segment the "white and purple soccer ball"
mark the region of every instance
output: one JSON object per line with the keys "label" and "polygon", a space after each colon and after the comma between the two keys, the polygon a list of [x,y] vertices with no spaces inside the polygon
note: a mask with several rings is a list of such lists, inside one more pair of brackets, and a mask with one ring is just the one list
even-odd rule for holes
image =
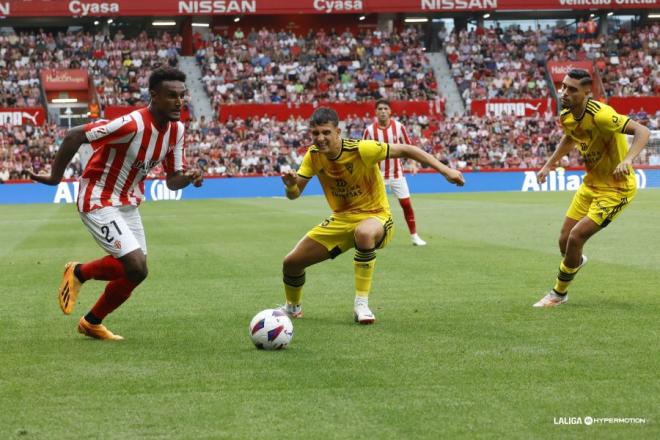
{"label": "white and purple soccer ball", "polygon": [[267,309],[256,314],[250,323],[249,328],[250,336],[253,342],[258,349],[269,350],[277,350],[285,348],[290,344],[293,336],[293,325],[289,317],[283,311],[275,309]]}

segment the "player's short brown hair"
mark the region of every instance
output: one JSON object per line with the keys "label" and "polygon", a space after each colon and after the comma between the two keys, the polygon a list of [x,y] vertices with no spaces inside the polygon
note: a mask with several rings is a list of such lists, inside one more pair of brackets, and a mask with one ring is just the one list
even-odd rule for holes
{"label": "player's short brown hair", "polygon": [[332,123],[335,127],[339,125],[339,119],[338,115],[335,110],[325,107],[321,107],[316,109],[309,120],[309,124],[311,127],[321,125],[328,123]]}

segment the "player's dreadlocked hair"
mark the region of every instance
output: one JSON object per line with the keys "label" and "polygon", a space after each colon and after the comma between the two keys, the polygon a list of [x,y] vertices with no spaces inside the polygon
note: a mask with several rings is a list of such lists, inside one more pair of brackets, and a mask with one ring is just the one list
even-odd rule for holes
{"label": "player's dreadlocked hair", "polygon": [[592,78],[588,71],[581,69],[572,69],[566,74],[571,78],[579,80],[580,85],[592,85]]}
{"label": "player's dreadlocked hair", "polygon": [[169,67],[160,67],[153,71],[149,78],[149,90],[157,90],[160,85],[163,81],[178,81],[185,82],[187,76],[183,72],[175,68]]}
{"label": "player's dreadlocked hair", "polygon": [[339,121],[338,114],[332,109],[324,107],[321,107],[315,110],[310,119],[309,122],[310,127],[321,125],[328,123],[332,123],[335,127],[339,125]]}

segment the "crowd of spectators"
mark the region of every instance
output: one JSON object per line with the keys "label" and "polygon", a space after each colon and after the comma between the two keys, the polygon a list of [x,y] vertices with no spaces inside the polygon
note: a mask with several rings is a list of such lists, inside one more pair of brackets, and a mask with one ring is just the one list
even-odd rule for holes
{"label": "crowd of spectators", "polygon": [[409,27],[398,33],[375,30],[363,30],[354,35],[348,28],[343,32],[318,30],[303,36],[289,31],[261,30],[251,29],[246,35],[239,29],[231,35],[214,34],[208,42],[198,39],[199,47],[195,55],[202,67],[204,84],[214,106],[230,103],[259,103],[341,101],[359,101],[383,98],[391,100],[430,100],[437,96],[434,74],[425,56],[421,31],[414,27]]}
{"label": "crowd of spectators", "polygon": [[100,33],[69,32],[50,33],[42,30],[28,33],[23,32],[0,36],[0,76],[2,83],[2,90],[0,94],[0,107],[25,107],[42,105],[39,74],[43,69],[87,69],[91,76],[101,105],[145,105],[149,102],[148,85],[148,76],[155,67],[163,65],[177,66],[178,62],[177,56],[183,38],[179,35],[171,36],[167,32],[151,39],[145,31],[133,38],[126,38],[120,29],[112,36]]}
{"label": "crowd of spectators", "polygon": [[541,31],[521,30],[519,26],[511,26],[505,30],[499,26],[487,28],[479,27],[472,31],[463,30],[448,33],[444,45],[452,75],[468,108],[472,100],[499,98],[541,98],[546,97],[551,93],[545,78],[544,55],[538,49],[539,40],[545,35]]}
{"label": "crowd of spectators", "polygon": [[553,30],[546,45],[542,45],[541,49],[547,54],[548,60],[567,61],[592,61],[601,78],[606,96],[643,96],[660,95],[660,53],[658,49],[658,40],[660,36],[660,25],[655,23],[642,27],[638,27],[631,31],[621,26],[606,35],[598,35],[594,33],[580,34],[567,27],[559,27]]}
{"label": "crowd of spectators", "polygon": [[[431,118],[425,115],[402,115],[399,119],[405,124],[413,143],[453,167],[465,170],[492,168],[539,168],[554,149],[563,134],[552,115],[521,118],[513,116],[470,116],[454,117],[443,120]],[[189,166],[199,167],[208,176],[277,175],[289,169],[297,169],[311,140],[305,119],[292,117],[283,122],[265,115],[246,119],[231,119],[225,122],[190,119],[186,133],[187,159]],[[27,126],[0,126],[0,180],[26,179],[28,170],[49,171],[52,160],[65,134],[65,129],[50,125],[39,127]],[[344,119],[342,126],[346,137],[360,138],[366,126],[373,123],[373,118],[354,115]],[[630,116],[653,130],[660,130],[660,113],[651,116],[641,111]],[[657,146],[643,151],[637,163],[660,165],[660,150]],[[66,170],[65,178],[76,178],[82,173],[80,162],[77,156]],[[582,166],[579,152],[575,150],[561,162],[563,166]],[[151,177],[163,176],[162,167],[152,169]]]}

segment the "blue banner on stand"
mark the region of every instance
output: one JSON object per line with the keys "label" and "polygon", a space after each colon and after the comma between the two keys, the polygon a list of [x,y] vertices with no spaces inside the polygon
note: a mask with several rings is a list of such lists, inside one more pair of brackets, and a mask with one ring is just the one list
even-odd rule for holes
{"label": "blue banner on stand", "polygon": [[[539,192],[548,191],[575,191],[583,179],[584,171],[552,171],[543,185],[537,184],[535,172],[473,172],[465,173],[466,185],[460,188],[450,184],[440,175],[435,173],[420,173],[416,175],[406,175],[411,193],[487,192],[498,191]],[[190,187],[177,191],[170,191],[163,180],[146,180],[145,185],[145,199],[150,201],[165,200],[266,197],[284,196],[284,189],[280,176],[267,177],[211,178],[205,180],[203,187],[199,188]],[[35,183],[0,184],[0,204],[39,203],[75,203],[78,193],[78,182],[65,182],[53,187]],[[660,169],[640,169],[635,171],[639,188],[660,188]],[[313,178],[305,190],[305,195],[321,195],[322,191],[317,179]]]}

